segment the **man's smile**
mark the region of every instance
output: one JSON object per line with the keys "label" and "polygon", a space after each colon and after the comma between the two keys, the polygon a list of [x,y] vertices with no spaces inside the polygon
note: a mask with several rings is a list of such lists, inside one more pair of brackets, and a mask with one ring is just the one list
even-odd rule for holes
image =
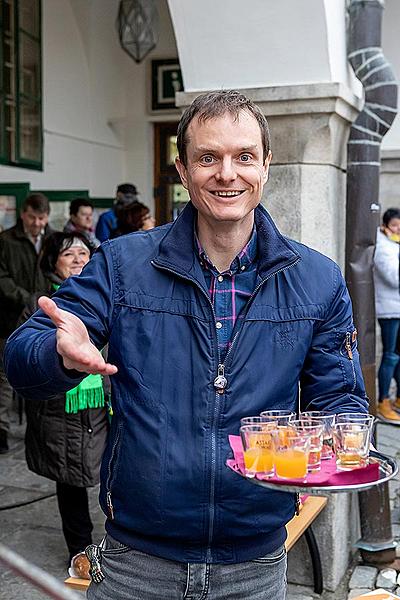
{"label": "man's smile", "polygon": [[219,190],[220,191],[214,190],[213,190],[210,192],[214,195],[222,197],[233,197],[241,195],[245,190],[229,190],[225,191]]}

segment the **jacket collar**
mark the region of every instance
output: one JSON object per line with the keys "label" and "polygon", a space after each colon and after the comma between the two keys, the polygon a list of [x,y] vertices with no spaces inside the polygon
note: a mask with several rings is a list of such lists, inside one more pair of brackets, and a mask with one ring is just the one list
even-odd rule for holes
{"label": "jacket collar", "polygon": [[[24,230],[22,219],[18,218],[16,225],[14,227],[14,233],[15,237],[20,238],[22,238],[30,241]],[[43,237],[46,237],[52,233],[53,233],[53,229],[47,224],[44,229],[44,232]]]}
{"label": "jacket collar", "polygon": [[[161,241],[158,254],[153,262],[176,272],[184,277],[188,277],[200,281],[204,280],[195,246],[194,233],[194,227],[197,211],[190,201]],[[257,230],[258,256],[259,264],[258,273],[262,280],[277,271],[287,267],[298,261],[300,257],[288,240],[281,235],[267,211],[259,204],[255,210],[255,222]]]}

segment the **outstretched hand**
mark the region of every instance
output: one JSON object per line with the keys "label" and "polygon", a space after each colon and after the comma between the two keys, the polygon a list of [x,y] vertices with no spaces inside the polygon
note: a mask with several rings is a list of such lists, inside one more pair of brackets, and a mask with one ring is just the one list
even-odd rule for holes
{"label": "outstretched hand", "polygon": [[47,315],[52,321],[57,328],[57,352],[61,355],[65,369],[71,369],[90,374],[114,375],[117,371],[117,367],[106,362],[100,352],[89,339],[88,331],[82,321],[76,316],[64,310],[58,308],[55,302],[46,296],[41,296],[38,301],[39,306]]}

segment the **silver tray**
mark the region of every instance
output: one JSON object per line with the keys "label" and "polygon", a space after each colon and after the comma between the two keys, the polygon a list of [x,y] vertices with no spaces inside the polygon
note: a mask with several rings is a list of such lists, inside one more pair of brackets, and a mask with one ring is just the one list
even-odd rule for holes
{"label": "silver tray", "polygon": [[398,466],[395,460],[376,451],[370,451],[369,458],[371,462],[377,462],[379,465],[379,479],[371,482],[338,486],[306,486],[299,484],[292,484],[277,483],[266,480],[261,480],[254,478],[249,478],[237,471],[237,473],[251,483],[270,489],[286,492],[297,492],[309,495],[324,496],[336,493],[346,492],[361,491],[368,489],[381,484],[391,479],[397,475],[398,471]]}

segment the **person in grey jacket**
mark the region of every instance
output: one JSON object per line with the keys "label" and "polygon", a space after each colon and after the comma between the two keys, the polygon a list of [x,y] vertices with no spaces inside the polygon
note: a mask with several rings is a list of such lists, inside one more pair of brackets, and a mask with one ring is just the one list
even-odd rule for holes
{"label": "person in grey jacket", "polygon": [[[382,358],[378,373],[379,393],[379,403],[377,411],[378,417],[383,421],[395,424],[400,424],[400,416],[394,409],[400,409],[400,355],[398,351],[398,341],[400,329],[400,284],[399,275],[400,209],[390,208],[384,213],[382,226],[378,229],[374,262],[374,274],[376,313],[381,330],[382,346]],[[389,390],[393,377],[396,381],[398,397],[393,407],[389,396]]]}

